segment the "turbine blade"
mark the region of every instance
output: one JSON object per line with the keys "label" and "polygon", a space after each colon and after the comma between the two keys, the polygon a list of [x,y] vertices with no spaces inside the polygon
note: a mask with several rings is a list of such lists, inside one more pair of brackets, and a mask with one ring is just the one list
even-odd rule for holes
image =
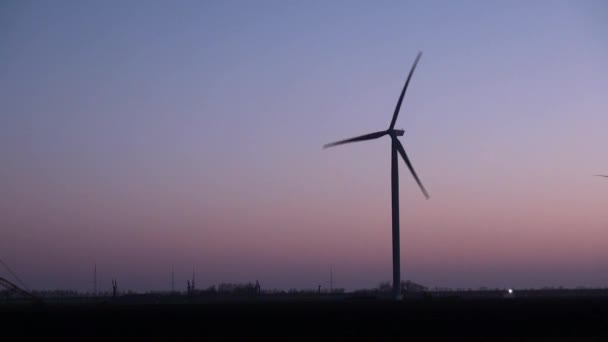
{"label": "turbine blade", "polygon": [[338,145],[354,142],[369,140],[376,139],[388,134],[387,131],[379,131],[381,132],[376,132],[356,137],[339,141],[327,144],[326,144],[322,147],[327,148],[332,147]]}
{"label": "turbine blade", "polygon": [[389,130],[393,129],[395,125],[406,90],[408,87],[411,78],[420,58],[421,58],[422,52],[419,52],[410,71],[397,103],[390,125]]}
{"label": "turbine blade", "polygon": [[398,150],[408,167],[419,186],[423,193],[427,200],[428,199],[431,198],[430,197],[427,192],[416,173],[406,153],[404,148],[401,143],[397,138],[393,138],[396,140]]}
{"label": "turbine blade", "polygon": [[600,177],[604,177],[608,178],[608,175],[594,175]]}

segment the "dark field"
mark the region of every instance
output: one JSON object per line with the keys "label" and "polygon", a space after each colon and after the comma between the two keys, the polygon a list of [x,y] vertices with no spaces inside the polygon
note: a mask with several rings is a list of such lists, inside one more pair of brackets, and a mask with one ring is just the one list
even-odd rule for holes
{"label": "dark field", "polygon": [[99,337],[111,339],[124,338],[134,339],[201,340],[207,341],[234,340],[250,341],[255,340],[307,341],[324,340],[398,340],[423,341],[431,339],[474,341],[608,341],[608,300],[604,298],[528,299],[427,299],[398,302],[371,299],[329,300],[273,300],[211,301],[193,304],[132,304],[116,302],[35,306],[28,304],[11,305],[0,304],[2,335],[10,340],[22,339],[33,334],[41,334],[46,337],[77,337],[83,340]]}

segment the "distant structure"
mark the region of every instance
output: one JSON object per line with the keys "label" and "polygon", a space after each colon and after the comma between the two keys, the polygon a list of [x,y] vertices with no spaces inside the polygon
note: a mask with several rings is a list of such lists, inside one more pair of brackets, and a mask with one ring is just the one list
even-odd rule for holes
{"label": "distant structure", "polygon": [[330,266],[330,278],[329,282],[330,286],[330,293],[333,293],[333,267]]}
{"label": "distant structure", "polygon": [[117,292],[117,281],[114,279],[112,279],[112,297],[115,298],[116,298]]}
{"label": "distant structure", "polygon": [[401,282],[402,291],[407,292],[423,292],[428,290],[428,288],[427,287],[416,283],[409,280]]}
{"label": "distant structure", "polygon": [[422,52],[419,52],[410,71],[400,95],[388,129],[384,131],[376,132],[356,137],[335,142],[324,145],[324,148],[355,142],[377,139],[386,135],[390,136],[391,140],[391,187],[392,209],[392,236],[393,258],[393,294],[396,299],[401,299],[400,278],[400,260],[399,217],[399,194],[398,155],[400,154],[418,185],[427,199],[430,198],[428,194],[417,175],[398,137],[404,135],[404,130],[394,128],[404,96],[414,71],[421,57]]}
{"label": "distant structure", "polygon": [[195,273],[193,268],[192,278],[190,283],[190,281],[187,281],[187,292],[189,295],[193,295],[195,290]]}
{"label": "distant structure", "polygon": [[258,280],[256,280],[255,289],[257,295],[260,296],[261,294],[261,288],[260,284]]}
{"label": "distant structure", "polygon": [[175,284],[174,271],[174,267],[172,264],[171,280],[171,291],[174,292],[175,292]]}
{"label": "distant structure", "polygon": [[192,280],[192,284],[191,282],[192,290],[193,292],[195,289],[195,271],[193,267]]}
{"label": "distant structure", "polygon": [[93,281],[93,286],[94,284],[93,293],[95,297],[97,294],[97,274],[96,263],[94,264]]}

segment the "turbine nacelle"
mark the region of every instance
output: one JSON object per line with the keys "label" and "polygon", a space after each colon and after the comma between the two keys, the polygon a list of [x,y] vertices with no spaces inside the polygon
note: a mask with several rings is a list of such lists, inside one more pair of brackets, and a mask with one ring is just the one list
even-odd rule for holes
{"label": "turbine nacelle", "polygon": [[389,129],[388,132],[389,135],[394,136],[403,136],[404,134],[404,130],[400,129]]}

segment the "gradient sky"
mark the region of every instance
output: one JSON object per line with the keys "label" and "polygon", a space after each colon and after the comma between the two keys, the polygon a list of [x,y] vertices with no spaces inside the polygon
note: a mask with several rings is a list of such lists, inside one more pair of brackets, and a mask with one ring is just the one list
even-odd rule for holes
{"label": "gradient sky", "polygon": [[[259,281],[265,288],[314,288],[328,285],[329,269],[333,264],[335,285],[349,289],[375,286],[391,279],[390,139],[321,150],[323,143],[387,128],[402,84],[418,50],[425,52],[409,88],[397,126],[407,131],[402,140],[432,199],[426,201],[401,163],[402,277],[430,286],[474,287],[608,286],[608,181],[591,175],[608,172],[608,4],[604,1],[162,1],[3,1],[0,5],[0,255],[32,289],[61,288],[92,290],[92,267],[96,261],[100,288],[109,288],[113,277],[122,289],[169,290],[173,264],[180,289],[195,267],[198,288],[221,282]],[[2,268],[0,276],[11,278]]]}

